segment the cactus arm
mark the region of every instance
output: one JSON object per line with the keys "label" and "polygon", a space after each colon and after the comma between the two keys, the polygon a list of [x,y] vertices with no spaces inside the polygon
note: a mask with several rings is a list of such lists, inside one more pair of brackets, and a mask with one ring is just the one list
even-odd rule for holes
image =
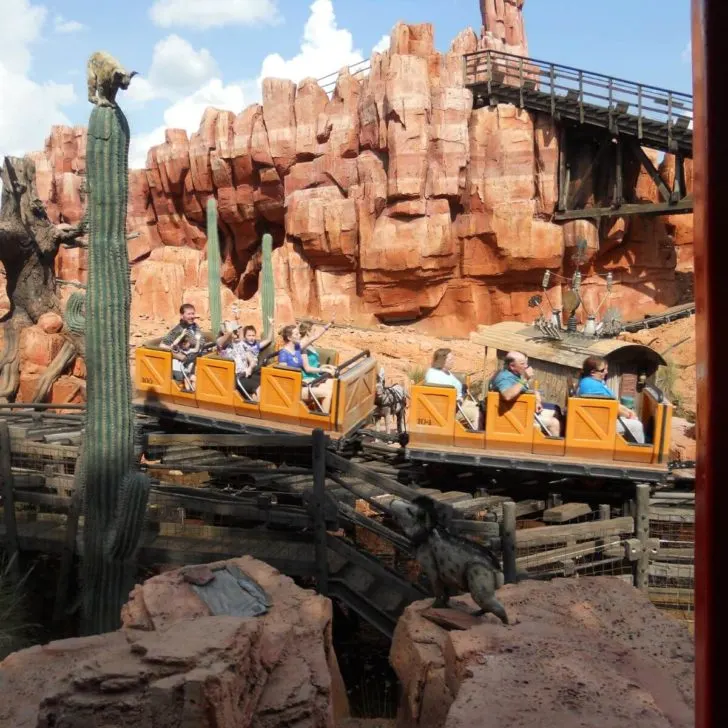
{"label": "cactus arm", "polygon": [[117,512],[106,540],[106,553],[112,559],[128,561],[135,557],[142,535],[145,519],[150,487],[150,480],[144,473],[133,472],[126,475],[122,483],[121,490],[118,500]]}
{"label": "cactus arm", "polygon": [[69,329],[74,333],[81,334],[85,333],[85,295],[79,292],[75,292],[70,295],[66,304],[64,318]]}
{"label": "cactus arm", "polygon": [[221,260],[219,244],[217,220],[217,207],[214,197],[209,197],[207,204],[207,249],[208,271],[208,287],[210,318],[213,335],[217,335],[221,328],[222,319],[221,292],[221,274],[220,270]]}
{"label": "cactus arm", "polygon": [[275,302],[275,293],[272,263],[272,236],[266,232],[262,239],[262,268],[260,276],[262,331],[262,339],[273,342],[274,337],[274,327],[270,320],[274,318]]}

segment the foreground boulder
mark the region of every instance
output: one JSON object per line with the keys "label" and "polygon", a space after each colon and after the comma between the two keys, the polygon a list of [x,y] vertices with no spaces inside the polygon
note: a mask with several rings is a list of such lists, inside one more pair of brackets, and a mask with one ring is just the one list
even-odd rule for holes
{"label": "foreground boulder", "polygon": [[[14,653],[0,664],[0,688],[4,696],[0,706],[0,725],[16,728],[95,728],[100,726],[174,728],[191,725],[197,728],[271,728],[287,725],[303,728],[333,727],[349,710],[331,639],[331,601],[296,586],[290,578],[247,556],[232,561],[167,572],[136,587],[123,611],[123,626],[119,631],[93,637],[64,640]],[[268,595],[271,605],[266,614],[255,617],[215,615],[194,590],[230,563],[256,582]]]}
{"label": "foreground boulder", "polygon": [[[430,599],[410,605],[397,625],[390,659],[403,687],[397,724],[398,728],[534,727],[544,726],[618,728],[632,724],[641,728],[686,728],[694,726],[694,647],[688,632],[680,623],[658,611],[641,592],[613,577],[589,577],[541,582],[533,581],[505,587],[498,592],[513,624],[507,628],[491,615],[477,620],[454,610],[429,611]],[[450,603],[470,612],[477,608],[469,597],[458,597]]]}

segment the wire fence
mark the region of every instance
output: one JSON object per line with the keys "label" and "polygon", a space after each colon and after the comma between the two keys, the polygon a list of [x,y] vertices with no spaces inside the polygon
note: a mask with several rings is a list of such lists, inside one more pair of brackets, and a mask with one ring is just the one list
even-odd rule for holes
{"label": "wire fence", "polygon": [[693,634],[695,605],[694,598],[694,507],[689,503],[680,503],[676,502],[668,505],[656,505],[651,509],[650,522],[650,537],[659,541],[659,547],[649,566],[648,590],[651,601],[662,610],[679,620],[683,621]]}
{"label": "wire fence", "polygon": [[629,517],[615,517],[608,505],[595,509],[585,504],[574,503],[563,506],[561,511],[552,508],[551,513],[566,520],[561,523],[548,522],[546,514],[517,521],[516,546],[516,568],[534,578],[545,578],[579,576],[615,576],[633,580],[633,563],[629,558],[629,541],[634,531],[634,520]]}

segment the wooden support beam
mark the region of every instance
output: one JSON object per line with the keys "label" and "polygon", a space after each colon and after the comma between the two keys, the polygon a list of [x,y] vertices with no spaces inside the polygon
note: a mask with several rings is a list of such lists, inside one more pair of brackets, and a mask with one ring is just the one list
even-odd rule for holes
{"label": "wooden support beam", "polygon": [[551,524],[565,523],[574,519],[591,514],[591,508],[588,504],[582,503],[568,503],[557,506],[544,511],[543,516],[543,522]]}
{"label": "wooden support beam", "polygon": [[0,422],[0,477],[2,481],[3,509],[4,518],[6,551],[9,558],[9,573],[12,579],[17,581],[20,576],[19,553],[17,526],[15,510],[14,484],[11,463],[10,437],[7,422]]}
{"label": "wooden support beam", "polygon": [[586,171],[578,181],[573,192],[567,200],[566,204],[566,208],[572,210],[577,207],[586,184],[587,180],[593,178],[594,171],[599,165],[613,144],[610,137],[604,137],[598,149],[597,153],[593,155]]}
{"label": "wooden support beam", "polygon": [[79,522],[82,506],[83,495],[80,488],[75,488],[72,495],[66,525],[66,531],[64,543],[62,549],[52,621],[58,623],[64,618],[68,595],[70,577],[75,553]]}
{"label": "wooden support beam", "polygon": [[639,559],[635,560],[634,577],[634,586],[641,590],[647,590],[649,579],[649,554],[647,542],[649,538],[650,486],[644,483],[638,483],[635,487],[635,536],[642,545],[642,552]]}
{"label": "wooden support beam", "polygon": [[317,585],[319,593],[325,596],[329,595],[329,580],[327,542],[327,534],[325,514],[326,497],[326,465],[327,437],[322,429],[316,427],[312,434],[313,491],[313,497],[311,503],[314,526],[314,538],[317,575]]}
{"label": "wooden support beam", "polygon": [[622,517],[613,519],[555,526],[547,526],[538,528],[517,530],[516,539],[518,548],[551,545],[558,543],[564,543],[571,538],[578,539],[600,538],[623,534],[632,534],[634,530],[634,519],[630,517]]}
{"label": "wooden support beam", "polygon": [[671,197],[671,202],[677,202],[687,193],[684,170],[684,159],[682,153],[675,153],[675,175]]}
{"label": "wooden support beam", "polygon": [[573,209],[554,213],[553,220],[557,222],[578,219],[597,219],[603,217],[609,217],[635,215],[670,215],[692,213],[694,204],[692,197],[688,196],[673,204],[668,202],[660,203],[639,203],[623,204],[618,208],[608,207]]}
{"label": "wooden support beam", "polygon": [[570,169],[567,163],[567,145],[568,133],[564,125],[561,125],[559,147],[558,195],[558,202],[557,209],[564,212],[567,208],[568,195],[570,182]]}
{"label": "wooden support beam", "polygon": [[635,157],[645,169],[655,184],[664,202],[671,202],[671,196],[670,190],[657,169],[636,140],[630,140],[629,145],[630,149]]}
{"label": "wooden support beam", "polygon": [[146,437],[147,446],[159,446],[182,445],[204,447],[250,447],[283,448],[293,447],[310,448],[312,443],[312,437],[305,435],[262,434],[239,434],[207,433],[181,434],[150,433]]}
{"label": "wooden support beam", "polygon": [[623,202],[623,148],[621,138],[617,136],[615,154],[615,175],[613,191],[613,199],[612,203],[615,208],[617,208],[621,206]]}
{"label": "wooden support beam", "polygon": [[501,526],[501,548],[503,565],[504,583],[516,583],[516,504],[512,501],[507,501],[503,503],[503,520]]}

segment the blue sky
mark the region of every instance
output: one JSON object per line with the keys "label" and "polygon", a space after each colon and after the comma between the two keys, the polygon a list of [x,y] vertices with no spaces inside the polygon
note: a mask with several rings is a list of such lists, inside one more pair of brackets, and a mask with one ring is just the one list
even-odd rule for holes
{"label": "blue sky", "polygon": [[[0,0],[0,154],[25,152],[40,148],[53,123],[85,124],[90,110],[85,90],[85,61],[93,50],[107,49],[128,67],[141,73],[121,100],[135,135],[131,156],[137,164],[150,144],[160,141],[165,125],[196,129],[202,111],[207,104],[239,110],[257,99],[260,76],[319,77],[369,55],[397,21],[434,23],[437,49],[446,50],[455,34],[467,26],[480,30],[479,0],[187,0]],[[682,91],[691,91],[689,0],[525,0],[524,13],[530,56]]]}

